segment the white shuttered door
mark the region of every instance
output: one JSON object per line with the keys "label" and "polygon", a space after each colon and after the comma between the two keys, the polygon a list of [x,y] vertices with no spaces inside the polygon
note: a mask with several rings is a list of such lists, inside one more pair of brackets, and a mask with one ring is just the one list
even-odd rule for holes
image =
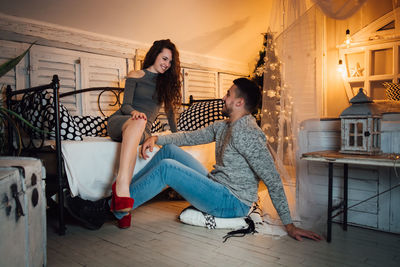
{"label": "white shuttered door", "polygon": [[[28,70],[28,63],[29,61],[28,56],[25,56],[16,67],[10,71],[0,78],[0,86],[5,86],[10,85],[14,91],[16,88],[20,89],[24,88],[29,87],[27,76]],[[18,56],[24,52],[29,46],[28,44],[24,44],[0,40],[0,64],[3,64],[9,60]]]}
{"label": "white shuttered door", "polygon": [[[31,81],[31,86],[37,86],[51,83],[54,74],[58,75],[60,82],[60,93],[72,91],[80,88],[80,65],[79,56],[76,52],[67,50],[34,45],[30,51],[30,57],[31,73],[30,77]],[[61,102],[71,114],[81,114],[81,102],[80,95],[73,95],[61,99]]]}
{"label": "white shuttered door", "polygon": [[[30,54],[31,70],[31,86],[36,86],[50,83],[54,74],[58,74],[60,81],[60,93],[67,92],[92,87],[117,87],[121,85],[121,81],[126,74],[126,59],[93,54],[62,49],[39,46],[33,46]],[[93,115],[97,116],[102,114],[98,111],[97,98],[98,92],[92,92],[65,97],[61,99],[61,103],[65,106],[72,115]],[[116,108],[109,105],[115,102],[108,93],[104,93],[101,99],[104,103],[100,103],[107,116]]]}
{"label": "white shuttered door", "polygon": [[184,100],[184,103],[188,103],[190,95],[193,95],[194,99],[213,99],[218,98],[218,84],[217,80],[218,76],[217,72],[205,71],[190,69],[184,69],[184,92],[183,96]]}
{"label": "white shuttered door", "polygon": [[219,73],[219,87],[218,94],[219,92],[218,98],[223,98],[225,95],[228,89],[232,86],[233,82],[235,79],[243,77],[243,76],[234,75],[230,74],[223,73]]}
{"label": "white shuttered door", "polygon": [[[84,58],[81,59],[82,67],[82,88],[97,87],[123,87],[123,80],[126,75],[126,60],[122,58],[118,58],[96,55]],[[98,90],[93,92],[84,94],[83,105],[84,108],[83,113],[88,115],[101,116],[103,115],[98,111]],[[111,93],[106,92],[102,94],[100,106],[102,110],[107,116],[112,114],[119,107],[115,105],[115,96]]]}

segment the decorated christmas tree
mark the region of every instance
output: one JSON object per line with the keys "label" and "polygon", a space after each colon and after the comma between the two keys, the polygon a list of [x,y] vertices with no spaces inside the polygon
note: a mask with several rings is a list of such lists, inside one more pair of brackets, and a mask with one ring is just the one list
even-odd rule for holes
{"label": "decorated christmas tree", "polygon": [[288,149],[292,150],[292,139],[290,123],[291,121],[291,113],[292,107],[291,98],[286,91],[281,79],[281,64],[276,50],[276,46],[273,33],[269,30],[264,35],[263,48],[259,53],[259,57],[252,76],[252,80],[256,82],[262,89],[262,94],[261,125],[263,130],[267,137],[270,148],[277,154],[284,157]]}

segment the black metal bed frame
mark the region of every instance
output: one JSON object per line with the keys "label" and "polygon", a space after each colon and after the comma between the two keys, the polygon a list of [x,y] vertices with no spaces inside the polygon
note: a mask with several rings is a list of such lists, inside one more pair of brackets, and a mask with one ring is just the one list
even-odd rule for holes
{"label": "black metal bed frame", "polygon": [[[39,97],[41,92],[45,90],[51,89],[54,97],[53,106],[46,106],[42,112],[49,108],[54,108],[55,151],[56,157],[56,188],[57,200],[58,228],[57,230],[60,235],[65,235],[66,228],[64,214],[64,194],[63,190],[67,187],[67,181],[63,167],[60,127],[60,99],[67,96],[94,91],[100,91],[97,100],[99,111],[105,116],[100,103],[101,96],[107,91],[112,93],[115,97],[115,103],[109,104],[110,106],[121,105],[120,96],[124,89],[117,87],[95,87],[68,92],[60,94],[60,84],[58,76],[54,75],[50,84],[12,91],[11,86],[7,86],[6,91],[6,105],[9,110],[15,110],[16,105],[25,99],[33,98],[34,96]],[[24,151],[39,151],[44,148],[44,141],[47,140],[45,133],[40,135],[40,144],[36,146],[34,140],[38,140],[38,134],[31,130],[27,130],[22,127],[18,128],[23,131],[25,137],[29,140],[27,146],[24,141],[20,144]],[[12,126],[8,123],[8,153],[15,156],[14,137]],[[46,178],[46,184],[51,181]],[[25,110],[22,110],[21,115],[23,116]],[[42,130],[44,130],[44,125],[42,122]],[[17,121],[19,119],[13,118]]]}

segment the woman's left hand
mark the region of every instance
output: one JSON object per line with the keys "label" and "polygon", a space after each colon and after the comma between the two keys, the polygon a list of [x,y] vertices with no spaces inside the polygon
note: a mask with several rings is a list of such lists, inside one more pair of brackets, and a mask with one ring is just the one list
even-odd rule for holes
{"label": "woman's left hand", "polygon": [[132,115],[131,119],[135,120],[138,119],[142,119],[147,120],[147,118],[145,114],[141,112],[139,112],[135,110],[131,112],[131,117]]}

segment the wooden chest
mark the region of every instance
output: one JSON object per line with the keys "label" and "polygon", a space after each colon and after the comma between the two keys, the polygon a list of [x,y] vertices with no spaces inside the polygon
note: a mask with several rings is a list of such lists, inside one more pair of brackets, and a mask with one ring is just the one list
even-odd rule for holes
{"label": "wooden chest", "polygon": [[0,247],[0,266],[46,266],[46,245],[47,241],[46,228],[46,202],[44,188],[44,184],[45,172],[41,161],[33,158],[15,157],[0,157],[0,234],[1,238]]}

